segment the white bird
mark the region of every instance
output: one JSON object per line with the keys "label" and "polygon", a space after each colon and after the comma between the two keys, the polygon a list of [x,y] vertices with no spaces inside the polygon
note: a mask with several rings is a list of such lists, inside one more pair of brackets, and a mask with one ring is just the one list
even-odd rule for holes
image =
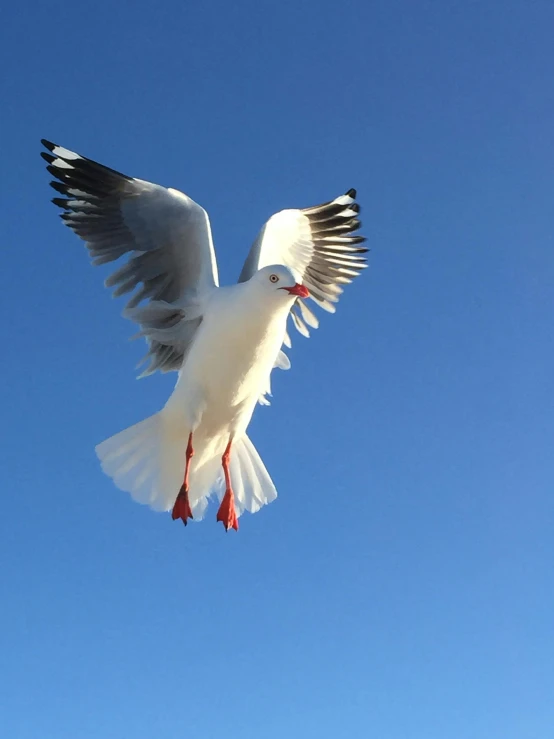
{"label": "white bird", "polygon": [[161,411],[99,444],[95,449],[105,472],[138,502],[149,504],[154,510],[171,510],[173,519],[202,519],[212,492],[221,500],[216,518],[228,528],[238,529],[238,518],[245,509],[253,513],[277,497],[275,486],[246,432],[257,401],[268,405],[271,369],[291,367],[281,345],[291,346],[286,327],[289,315],[298,331],[308,337],[307,325],[316,329],[319,322],[303,300],[309,298],[331,313],[343,287],[366,266],[364,238],[353,234],[360,226],[355,190],[313,208],[282,210],[267,221],[249,252],[237,284],[220,288],[208,214],[183,192],[127,176],[43,139],[47,151],[41,154],[54,178],[50,185],[65,197],[52,200],[65,211],[60,218],[85,241],[94,265],[112,262],[127,254],[131,257],[105,281],[117,296],[137,290],[127,304],[123,315],[137,322],[147,342],[149,365],[145,373],[179,371],[175,389]]}

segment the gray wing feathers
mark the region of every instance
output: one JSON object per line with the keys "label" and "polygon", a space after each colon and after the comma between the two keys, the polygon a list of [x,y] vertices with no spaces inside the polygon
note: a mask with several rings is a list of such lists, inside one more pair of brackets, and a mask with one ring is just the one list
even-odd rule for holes
{"label": "gray wing feathers", "polygon": [[169,371],[181,369],[187,350],[192,342],[193,337],[202,320],[200,308],[195,309],[192,305],[182,309],[164,301],[151,301],[147,305],[125,310],[123,314],[140,325],[141,331],[132,338],[143,337],[147,339],[149,350],[138,365],[140,367],[144,362],[149,361],[147,368],[139,377],[147,376],[158,370]]}
{"label": "gray wing feathers", "polygon": [[52,202],[63,209],[61,220],[85,241],[94,265],[106,264],[128,255],[129,260],[107,278],[105,285],[114,288],[114,296],[132,293],[126,307],[125,315],[139,322],[148,341],[150,365],[146,373],[158,370],[167,371],[180,368],[186,348],[201,320],[198,316],[193,320],[180,321],[178,327],[169,333],[164,318],[159,326],[155,326],[154,315],[161,316],[160,310],[149,315],[149,326],[140,324],[140,318],[145,316],[137,307],[144,299],[185,307],[197,301],[200,295],[218,284],[217,268],[208,215],[198,204],[179,191],[129,177],[43,139],[42,144],[49,150],[41,154],[48,164],[47,169],[56,179],[50,184],[63,198],[55,197]]}
{"label": "gray wing feathers", "polygon": [[[106,286],[115,288],[114,295],[118,296],[132,291],[142,282],[142,286],[128,302],[127,307],[133,307],[146,298],[150,298],[170,302],[178,301],[188,294],[193,295],[217,284],[217,275],[215,260],[212,267],[209,260],[213,253],[213,248],[208,217],[204,210],[185,195],[174,190],[137,181],[137,189],[142,186],[142,191],[138,194],[122,200],[120,206],[121,218],[133,237],[126,250],[137,252],[126,263],[106,280]],[[74,221],[70,218],[65,221],[75,230]],[[93,242],[92,257],[98,251]]]}

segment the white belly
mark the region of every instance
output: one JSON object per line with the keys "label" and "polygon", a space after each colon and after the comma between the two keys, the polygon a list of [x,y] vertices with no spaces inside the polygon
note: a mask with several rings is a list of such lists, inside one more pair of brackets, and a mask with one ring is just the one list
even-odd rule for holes
{"label": "white belly", "polygon": [[234,311],[219,310],[207,313],[196,335],[174,391],[166,407],[183,418],[184,423],[198,435],[205,438],[224,437],[243,433],[248,425],[258,399],[267,386],[269,377],[284,336],[288,311],[266,316],[258,314],[247,306],[244,310]]}

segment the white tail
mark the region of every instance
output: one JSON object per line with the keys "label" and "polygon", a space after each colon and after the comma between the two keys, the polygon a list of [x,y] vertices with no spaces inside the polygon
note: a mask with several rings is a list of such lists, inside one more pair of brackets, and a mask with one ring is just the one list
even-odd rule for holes
{"label": "white tail", "polygon": [[[166,511],[172,508],[182,483],[184,471],[185,453],[189,431],[180,423],[175,423],[174,416],[162,411],[122,431],[98,445],[96,449],[103,471],[112,478],[117,487],[129,493],[135,501],[151,506],[154,510]],[[245,510],[254,513],[277,497],[276,489],[258,453],[248,437],[244,435],[233,442],[230,464],[231,480],[235,496],[236,511],[238,516]],[[193,436],[194,456],[191,463],[189,497],[194,519],[199,520],[203,517],[210,495],[214,492],[221,501],[224,490],[221,457],[226,444],[226,438],[205,440]]]}
{"label": "white tail", "polygon": [[230,464],[231,479],[235,495],[235,503],[238,517],[245,510],[255,514],[263,506],[273,501],[277,496],[277,491],[267,470],[257,451],[248,436],[244,434],[243,436],[235,440],[232,449]]}

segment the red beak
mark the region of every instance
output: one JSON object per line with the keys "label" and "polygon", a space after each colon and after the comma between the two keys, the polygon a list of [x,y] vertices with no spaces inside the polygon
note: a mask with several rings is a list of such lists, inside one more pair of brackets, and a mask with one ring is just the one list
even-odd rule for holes
{"label": "red beak", "polygon": [[288,291],[290,295],[297,296],[301,298],[309,298],[309,292],[307,288],[301,284],[297,283],[291,287],[284,287],[280,289]]}

